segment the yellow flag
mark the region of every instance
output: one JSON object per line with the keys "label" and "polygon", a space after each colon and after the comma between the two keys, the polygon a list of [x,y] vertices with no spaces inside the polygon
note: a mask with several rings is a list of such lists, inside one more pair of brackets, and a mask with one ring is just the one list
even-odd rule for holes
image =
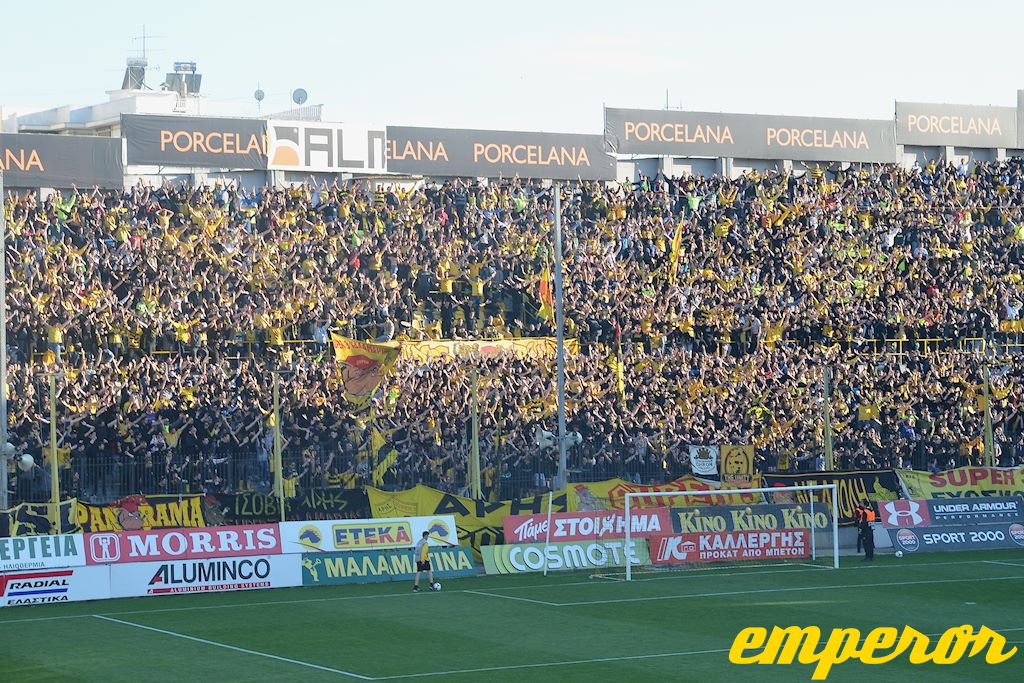
{"label": "yellow flag", "polygon": [[680,221],[677,226],[672,241],[670,253],[670,261],[668,277],[669,284],[674,284],[676,280],[676,276],[678,267],[678,263],[681,253],[681,247],[684,225],[684,221]]}
{"label": "yellow flag", "polygon": [[364,404],[372,397],[385,375],[394,365],[400,353],[400,346],[394,346],[360,342],[332,334],[332,340],[336,358],[341,368],[341,380],[345,398],[356,405]]}

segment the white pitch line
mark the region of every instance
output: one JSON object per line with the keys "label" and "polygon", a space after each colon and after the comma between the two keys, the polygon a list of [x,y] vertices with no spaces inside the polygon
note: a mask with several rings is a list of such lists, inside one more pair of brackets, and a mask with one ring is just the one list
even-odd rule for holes
{"label": "white pitch line", "polygon": [[831,585],[791,587],[753,590],[674,595],[571,602],[557,604],[561,607],[648,601],[714,597],[727,596],[817,590],[860,588],[891,586],[900,586],[988,581],[1003,580],[1018,580],[1024,578],[1024,576],[1017,576],[933,580],[921,581]]}
{"label": "white pitch line", "polygon": [[102,620],[200,643],[237,652],[261,657],[323,671],[342,675],[358,679],[371,681],[377,679],[355,673],[302,661],[230,645],[166,630],[96,614],[91,616]]}
{"label": "white pitch line", "polygon": [[999,561],[987,560],[983,562],[985,562],[988,564],[993,564],[1006,566],[1017,567],[1024,567],[1024,563],[1018,563]]}
{"label": "white pitch line", "polygon": [[[398,597],[414,594],[402,592],[398,593],[310,598],[222,604],[218,605],[202,605],[167,608],[119,611],[107,614],[113,615],[148,614],[165,612],[194,611],[311,603]],[[819,571],[811,568],[770,570],[766,571],[716,573],[710,569],[689,570],[689,573],[645,578],[634,578],[633,582],[713,578],[717,579],[729,576],[749,576]],[[967,560],[936,563],[917,563],[883,564],[879,565],[867,564],[841,567],[836,571],[870,569],[896,569],[910,567],[922,567],[988,563],[997,562],[989,560]],[[489,589],[495,591],[528,590],[533,589],[585,585],[596,585],[592,579],[585,581],[549,583],[515,586],[501,586]],[[83,614],[17,619],[0,619],[0,625],[66,619],[89,618],[92,614]],[[446,594],[460,593],[466,591],[460,590],[448,590]],[[624,581],[611,581],[625,585],[629,585]]]}
{"label": "white pitch line", "polygon": [[644,655],[638,655],[552,662],[489,667],[393,675],[376,677],[372,680],[388,680],[463,674],[493,672],[523,669],[529,669],[572,665],[672,657],[677,657],[708,654],[718,654],[729,652],[729,648],[723,649],[702,650]]}
{"label": "white pitch line", "polygon": [[459,592],[505,599],[509,600],[520,601],[548,606],[556,607],[561,606],[560,603],[556,603],[515,596],[511,596],[474,590],[465,590]]}

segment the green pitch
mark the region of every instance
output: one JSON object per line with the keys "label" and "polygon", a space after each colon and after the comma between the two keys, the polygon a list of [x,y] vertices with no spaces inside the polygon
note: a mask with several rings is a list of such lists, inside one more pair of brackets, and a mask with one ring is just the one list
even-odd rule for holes
{"label": "green pitch", "polygon": [[[811,666],[732,665],[726,653],[738,631],[749,626],[805,626],[870,628],[909,625],[930,636],[962,624],[984,625],[1003,633],[1013,647],[1024,642],[1024,552],[1001,551],[892,558],[880,555],[874,564],[844,557],[842,569],[784,566],[643,574],[632,584],[580,574],[485,577],[446,581],[442,593],[412,594],[408,582],[137,599],[0,609],[0,681],[356,681],[360,680],[517,681],[810,681]],[[830,681],[907,681],[924,676],[929,681],[1024,681],[1024,647],[1004,664],[990,665],[977,658],[950,665],[910,665],[905,655],[889,664],[844,663],[833,667]]]}

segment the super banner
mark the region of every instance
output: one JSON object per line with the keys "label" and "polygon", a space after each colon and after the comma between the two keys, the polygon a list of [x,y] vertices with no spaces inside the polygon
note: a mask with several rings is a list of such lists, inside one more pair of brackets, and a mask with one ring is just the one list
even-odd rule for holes
{"label": "super banner", "polygon": [[200,494],[161,494],[157,495],[131,495],[107,505],[97,505],[78,501],[76,508],[76,521],[82,532],[89,532],[212,526],[223,524],[223,519],[215,505]]}
{"label": "super banner", "polygon": [[633,566],[650,564],[646,539],[632,539],[628,548],[623,540],[583,541],[545,544],[541,543],[487,546],[482,549],[483,563],[487,574],[511,574],[529,572],[564,570],[597,569],[608,567],[625,567],[627,557]]}
{"label": "super banner", "polygon": [[567,511],[564,491],[532,497],[495,502],[470,499],[442,492],[422,485],[398,492],[388,492],[369,487],[367,491],[374,517],[412,516],[421,515],[453,515],[457,528],[459,542],[479,553],[482,547],[503,542],[503,518],[508,515],[537,514],[547,511],[549,496],[554,495],[552,503],[554,513]]}
{"label": "super banner", "polygon": [[[764,502],[761,494],[731,494],[731,490],[748,487],[744,485],[726,485],[701,480],[691,476],[684,476],[666,484],[654,485],[638,485],[618,478],[600,482],[581,482],[570,485],[568,492],[569,509],[573,511],[608,510],[623,510],[627,493],[643,493],[685,491],[709,491],[722,492],[707,495],[680,497],[634,497],[630,505],[635,508],[753,504]],[[759,476],[754,476],[750,487],[757,488],[761,486]]]}
{"label": "super banner", "polygon": [[[301,560],[303,585],[308,586],[411,580],[415,574],[415,563],[412,551],[358,551],[342,553],[303,554]],[[461,546],[452,548],[431,548],[428,554],[435,579],[441,579],[474,576],[476,572],[470,549]]]}
{"label": "super banner", "polygon": [[[864,500],[875,502],[900,499],[900,488],[895,472],[891,470],[832,472],[816,472],[796,474],[763,474],[764,487],[773,487],[836,484],[837,490],[838,525],[854,525],[854,511],[857,504]],[[791,503],[800,503],[806,505],[810,500],[811,490],[789,491],[768,494],[775,504]],[[814,491],[816,500],[831,510],[831,491],[826,489]]]}
{"label": "super banner", "polygon": [[941,498],[989,497],[1024,496],[1024,468],[962,467],[933,474],[926,472],[907,470],[898,470],[899,480],[905,490],[907,498],[918,499]]}

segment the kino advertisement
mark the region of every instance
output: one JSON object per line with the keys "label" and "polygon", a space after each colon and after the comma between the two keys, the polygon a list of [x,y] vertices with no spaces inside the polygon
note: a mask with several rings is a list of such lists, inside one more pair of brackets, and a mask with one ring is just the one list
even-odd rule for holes
{"label": "kino advertisement", "polygon": [[644,154],[690,156],[729,157],[744,159],[786,159],[810,161],[836,161],[890,163],[897,161],[894,121],[751,114],[605,108],[605,137],[612,151],[619,154]]}

